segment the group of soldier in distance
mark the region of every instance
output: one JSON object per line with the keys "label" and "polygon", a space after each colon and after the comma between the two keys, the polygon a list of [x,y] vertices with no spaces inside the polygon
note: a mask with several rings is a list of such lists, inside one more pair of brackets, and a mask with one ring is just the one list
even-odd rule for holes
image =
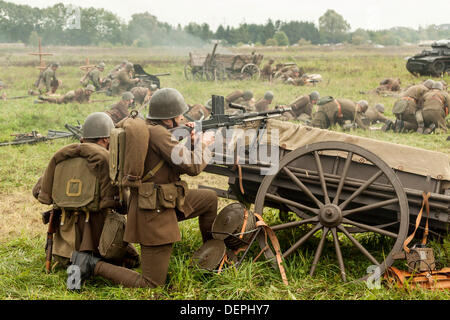
{"label": "group of soldier in distance", "polygon": [[[177,222],[198,217],[203,244],[212,239],[211,229],[217,214],[218,199],[214,191],[190,189],[180,177],[184,173],[195,177],[203,171],[212,157],[208,147],[214,143],[213,133],[190,131],[191,145],[184,145],[177,152],[182,157],[198,161],[176,163],[171,158],[173,148],[179,148],[178,141],[172,138],[170,130],[183,124],[192,128],[195,121],[208,118],[212,110],[212,100],[200,104],[188,105],[180,92],[173,88],[137,87],[138,79],[133,77],[133,63],[123,61],[102,78],[106,65],[100,62],[80,80],[81,87],[60,96],[55,94],[61,83],[57,76],[58,63],[53,63],[41,73],[36,85],[37,90],[28,93],[38,96],[36,103],[89,103],[93,93],[102,91],[122,98],[108,109],[90,114],[84,121],[81,141],[64,147],[53,155],[47,167],[33,189],[33,195],[41,203],[54,206],[49,216],[44,216],[45,221],[55,225],[52,255],[57,264],[67,267],[71,264],[79,267],[82,281],[94,275],[103,277],[126,287],[156,287],[165,285],[174,242],[182,240]],[[349,99],[321,96],[316,89],[298,97],[288,105],[291,109],[281,115],[280,120],[301,122],[306,125],[326,129],[339,125],[346,129],[353,128],[369,129],[373,123],[383,123],[382,130],[398,132],[415,131],[426,134],[439,130],[447,131],[446,119],[450,102],[445,83],[430,79],[402,90],[398,79],[385,79],[374,92],[378,94],[394,93],[399,97],[393,107],[394,120],[384,116],[385,107],[379,103],[372,106],[365,100],[353,101]],[[133,129],[129,143],[138,151],[128,156],[130,163],[141,164],[136,174],[123,177],[130,192],[125,192],[110,182],[109,149],[111,132],[115,128],[127,128],[135,118],[130,112],[132,108],[138,109],[141,122]],[[275,97],[274,91],[268,91],[257,100],[250,90],[236,90],[225,96],[225,102],[243,106],[247,112],[261,112],[282,106],[271,106]],[[295,69],[272,68],[272,58],[262,72],[264,78],[271,82],[276,72],[285,83],[301,85],[300,71]],[[115,239],[120,223],[124,225],[122,246],[115,247],[114,254],[106,254],[104,238]],[[0,81],[0,94],[3,99],[8,99],[2,91],[4,83]],[[83,203],[73,202],[74,196],[83,197]],[[140,255],[131,243],[140,243]],[[142,273],[131,270],[141,265]],[[229,108],[226,113],[243,112]],[[200,143],[203,148],[194,148],[194,143]],[[96,186],[89,190],[86,185]]]}

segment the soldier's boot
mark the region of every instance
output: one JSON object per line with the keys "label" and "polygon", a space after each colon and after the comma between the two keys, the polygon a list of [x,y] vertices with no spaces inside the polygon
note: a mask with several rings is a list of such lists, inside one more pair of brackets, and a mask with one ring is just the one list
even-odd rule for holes
{"label": "soldier's boot", "polygon": [[101,259],[93,256],[93,255],[94,254],[85,252],[73,251],[71,259],[72,264],[78,266],[80,270],[80,276],[82,281],[87,279],[91,277],[94,273],[94,270],[96,265]]}
{"label": "soldier's boot", "polygon": [[423,134],[424,133],[424,129],[425,129],[423,124],[419,124],[417,131],[417,133]]}
{"label": "soldier's boot", "polygon": [[400,133],[403,128],[403,121],[401,120],[396,120],[394,127],[394,132],[399,133]]}
{"label": "soldier's boot", "polygon": [[436,127],[434,123],[433,123],[431,124],[430,125],[430,126],[424,130],[424,134],[430,134],[434,132]]}
{"label": "soldier's boot", "polygon": [[394,124],[391,120],[387,120],[381,129],[384,132],[388,131],[392,129]]}

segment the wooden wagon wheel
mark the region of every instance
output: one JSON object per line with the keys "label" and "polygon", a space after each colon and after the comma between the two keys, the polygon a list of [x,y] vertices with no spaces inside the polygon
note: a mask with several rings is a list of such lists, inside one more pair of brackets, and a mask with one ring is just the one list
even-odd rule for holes
{"label": "wooden wagon wheel", "polygon": [[[320,142],[294,150],[282,158],[277,173],[264,178],[258,190],[255,202],[255,212],[262,214],[265,207],[280,208],[288,208],[298,216],[295,221],[270,225],[280,240],[283,259],[287,258],[320,231],[321,234],[310,269],[310,276],[313,276],[330,234],[333,240],[333,246],[343,281],[347,279],[340,241],[346,238],[354,251],[352,258],[359,253],[369,265],[379,266],[380,276],[393,262],[392,254],[400,252],[408,231],[409,211],[407,199],[400,180],[392,169],[376,155],[358,146],[341,142]],[[367,241],[362,234],[367,232],[383,236],[383,242],[391,242],[380,253],[380,248],[372,248],[369,242],[363,245],[357,237],[363,236],[362,240]],[[294,234],[299,232],[298,239],[289,239],[288,244],[282,244],[287,232]],[[257,238],[261,248],[267,248],[266,238],[262,234]],[[365,268],[355,277],[364,280],[370,276]],[[275,259],[273,251],[270,247],[264,253],[267,259]],[[302,166],[294,167],[300,163],[307,163],[308,170],[304,170]]]}
{"label": "wooden wagon wheel", "polygon": [[258,66],[252,63],[250,63],[245,65],[244,65],[241,70],[241,74],[248,78],[255,80],[259,79],[260,77],[260,70]]}
{"label": "wooden wagon wheel", "polygon": [[194,72],[193,68],[189,62],[185,65],[184,69],[184,73],[186,80],[190,80],[189,81],[194,79]]}

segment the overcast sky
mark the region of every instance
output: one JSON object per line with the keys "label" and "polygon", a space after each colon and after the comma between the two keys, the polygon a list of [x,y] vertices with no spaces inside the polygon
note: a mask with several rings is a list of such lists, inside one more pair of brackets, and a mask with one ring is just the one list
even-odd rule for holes
{"label": "overcast sky", "polygon": [[191,22],[208,23],[214,32],[220,24],[224,25],[237,26],[242,22],[264,24],[268,19],[286,21],[296,20],[314,22],[317,26],[319,17],[328,9],[333,9],[344,17],[353,30],[360,28],[376,30],[399,26],[416,28],[433,24],[450,24],[450,0],[433,0],[429,1],[417,0],[288,0],[93,0],[5,0],[19,4],[25,4],[35,7],[44,7],[51,6],[57,3],[71,4],[83,7],[89,7],[104,8],[116,14],[126,21],[130,20],[132,14],[147,11],[158,18],[158,20],[175,26],[179,23],[184,26]]}

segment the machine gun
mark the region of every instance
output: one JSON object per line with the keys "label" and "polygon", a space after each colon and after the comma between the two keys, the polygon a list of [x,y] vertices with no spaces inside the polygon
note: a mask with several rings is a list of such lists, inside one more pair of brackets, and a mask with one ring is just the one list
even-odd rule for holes
{"label": "machine gun", "polygon": [[149,88],[152,84],[157,86],[158,89],[160,89],[160,81],[158,77],[159,76],[163,76],[170,75],[170,73],[164,73],[153,75],[146,72],[145,71],[142,66],[138,64],[134,64],[134,70],[135,78],[137,78],[141,81],[138,82],[140,86]]}
{"label": "machine gun", "polygon": [[196,131],[206,131],[212,129],[216,129],[224,127],[227,128],[239,125],[243,125],[250,122],[262,120],[265,123],[268,119],[278,117],[284,113],[293,110],[289,107],[281,107],[277,109],[260,112],[246,112],[245,106],[229,103],[229,107],[233,109],[241,110],[242,113],[231,115],[225,114],[225,98],[222,96],[212,95],[212,113],[208,119],[197,122],[194,128],[185,126],[174,128],[177,129],[183,128],[190,132],[193,130]]}
{"label": "machine gun", "polygon": [[47,136],[43,136],[36,131],[32,131],[31,133],[27,133],[13,134],[15,138],[14,140],[0,143],[0,147],[2,146],[17,145],[28,144],[32,144],[45,141],[58,139],[65,138],[70,138],[81,139],[82,135],[80,126],[72,126],[66,123],[65,127],[69,130],[69,132],[54,130],[48,130]]}

